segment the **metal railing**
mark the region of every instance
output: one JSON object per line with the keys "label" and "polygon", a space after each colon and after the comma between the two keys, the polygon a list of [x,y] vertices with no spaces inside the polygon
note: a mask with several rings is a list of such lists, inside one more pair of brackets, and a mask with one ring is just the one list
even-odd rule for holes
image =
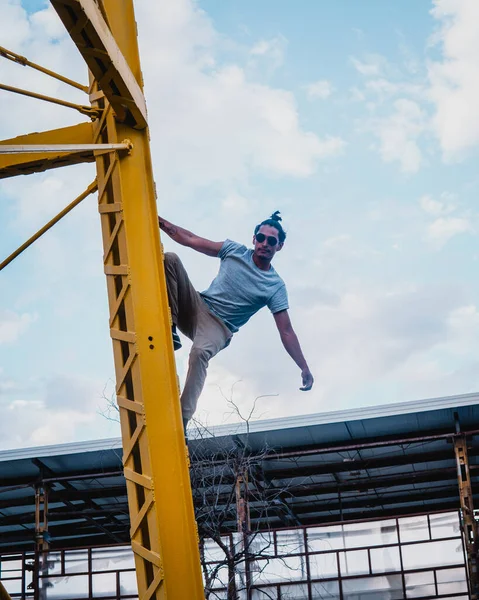
{"label": "metal railing", "polygon": [[[238,559],[229,570],[224,550],[212,540],[206,540],[203,549],[204,577],[214,574],[207,588],[211,600],[227,600],[228,578],[234,575],[237,597],[246,600],[361,600],[456,598],[462,600],[469,599],[465,553],[460,527],[459,512],[450,512],[309,527],[301,527],[248,534],[229,534],[221,537],[221,541]],[[1,578],[12,599],[33,600],[132,600],[138,598],[135,576],[133,555],[128,545],[49,551],[35,561],[33,552],[0,556]]]}

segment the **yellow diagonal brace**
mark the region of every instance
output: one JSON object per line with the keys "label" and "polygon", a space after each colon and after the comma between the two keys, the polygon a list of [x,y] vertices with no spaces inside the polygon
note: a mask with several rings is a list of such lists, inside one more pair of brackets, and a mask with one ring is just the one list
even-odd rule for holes
{"label": "yellow diagonal brace", "polygon": [[145,99],[139,84],[139,73],[133,74],[126,60],[110,30],[95,0],[50,0],[78,48],[94,76],[120,121],[129,123],[139,130],[147,127],[147,115]]}
{"label": "yellow diagonal brace", "polygon": [[[83,152],[34,153],[25,155],[17,154],[0,155],[0,179],[21,174],[29,174],[55,168],[86,162],[93,162],[95,158],[93,150],[87,150]],[[36,133],[32,133],[0,141],[0,145],[37,145],[60,144],[93,144],[93,132],[91,123],[82,123],[77,125]]]}
{"label": "yellow diagonal brace", "polygon": [[100,113],[98,110],[94,110],[87,106],[74,103],[57,98],[34,92],[24,89],[0,83],[0,89],[9,92],[40,100],[76,110],[83,114],[92,118],[98,117]]}
{"label": "yellow diagonal brace", "polygon": [[16,258],[26,249],[30,246],[64,217],[68,213],[88,196],[97,190],[97,183],[95,179],[88,187],[85,191],[81,194],[46,224],[18,248],[3,261],[0,264],[0,271],[2,270]]}
{"label": "yellow diagonal brace", "polygon": [[9,594],[3,585],[1,581],[0,582],[0,600],[12,600]]}
{"label": "yellow diagonal brace", "polygon": [[87,93],[88,91],[88,87],[81,84],[46,68],[30,61],[25,57],[7,49],[1,46],[0,47],[0,56],[17,63],[23,66],[27,66],[39,71],[60,81]]}

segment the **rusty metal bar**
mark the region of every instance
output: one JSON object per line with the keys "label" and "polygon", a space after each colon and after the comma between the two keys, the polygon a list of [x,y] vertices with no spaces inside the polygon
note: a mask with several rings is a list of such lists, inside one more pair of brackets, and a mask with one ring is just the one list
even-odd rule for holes
{"label": "rusty metal bar", "polygon": [[90,151],[94,152],[113,151],[127,151],[131,149],[131,145],[125,141],[121,143],[99,144],[58,144],[40,145],[36,144],[24,145],[0,145],[0,154],[21,154],[36,153],[81,152]]}
{"label": "rusty metal bar", "polygon": [[7,49],[1,46],[0,47],[0,56],[12,61],[23,66],[27,66],[39,71],[58,80],[84,92],[88,94],[88,87],[48,69],[29,60],[25,57]]}
{"label": "rusty metal bar", "polygon": [[44,95],[24,89],[6,85],[7,84],[0,84],[0,90],[2,90],[10,92],[41,100],[66,107],[72,108],[93,119],[99,116],[99,111],[88,106],[81,105],[56,98]]}
{"label": "rusty metal bar", "polygon": [[83,200],[89,195],[97,190],[97,184],[96,180],[89,185],[85,191],[81,194],[59,213],[16,250],[3,261],[0,264],[0,272],[24,251],[36,241],[45,233],[50,229]]}
{"label": "rusty metal bar", "polygon": [[[454,439],[458,434],[452,433],[431,435],[429,436],[420,436],[409,438],[405,438],[386,440],[379,440],[375,442],[371,442],[359,444],[354,444],[339,446],[332,446],[286,452],[274,452],[263,457],[264,460],[272,460],[291,457],[291,458],[303,456],[329,453],[360,450],[364,449],[389,446],[403,445],[417,443],[450,439]],[[462,433],[467,437],[479,435],[479,430],[473,430]]]}
{"label": "rusty metal bar", "polygon": [[46,152],[23,154],[4,154],[1,150],[3,146],[22,146],[37,145],[46,146],[54,144],[93,144],[92,124],[87,121],[71,126],[40,132],[31,133],[0,141],[0,179],[21,175],[34,173],[65,166],[87,162],[92,162],[96,159],[94,151],[76,152]]}
{"label": "rusty metal bar", "polygon": [[454,449],[456,458],[461,510],[461,520],[467,557],[469,579],[471,596],[471,600],[477,600],[479,593],[478,544],[478,530],[476,521],[474,515],[474,511],[472,485],[470,475],[466,435],[458,435],[454,440]]}
{"label": "rusty metal bar", "polygon": [[236,504],[237,514],[238,532],[245,534],[250,531],[251,527],[248,497],[248,474],[246,469],[241,469],[241,472],[237,476],[235,486]]}
{"label": "rusty metal bar", "polygon": [[33,576],[34,594],[34,600],[46,600],[46,591],[43,587],[43,580],[41,589],[40,587],[41,577],[45,576],[48,572],[48,565],[46,553],[49,549],[48,518],[48,488],[44,486],[43,481],[35,486],[35,555]]}
{"label": "rusty metal bar", "polygon": [[86,474],[70,476],[66,476],[45,478],[43,481],[46,483],[53,483],[65,481],[74,481],[94,479],[109,477],[115,477],[119,476],[123,477],[123,470],[113,471],[99,472],[90,474]]}

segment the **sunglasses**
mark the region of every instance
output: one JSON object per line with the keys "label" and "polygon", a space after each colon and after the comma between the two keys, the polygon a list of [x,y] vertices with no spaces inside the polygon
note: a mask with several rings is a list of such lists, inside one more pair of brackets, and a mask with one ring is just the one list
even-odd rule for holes
{"label": "sunglasses", "polygon": [[276,237],[272,236],[266,236],[266,235],[262,233],[258,233],[254,236],[259,243],[263,243],[266,239],[268,244],[268,245],[272,247],[276,246],[278,244],[278,240]]}

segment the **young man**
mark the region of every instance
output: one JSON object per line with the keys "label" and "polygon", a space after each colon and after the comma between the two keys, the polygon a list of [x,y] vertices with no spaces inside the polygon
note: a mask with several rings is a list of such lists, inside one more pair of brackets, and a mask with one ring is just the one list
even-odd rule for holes
{"label": "young man", "polygon": [[283,248],[286,236],[281,224],[278,210],[268,219],[256,226],[253,239],[254,249],[249,249],[245,246],[230,240],[215,242],[200,237],[159,217],[159,228],[177,243],[221,260],[219,273],[206,291],[199,293],[195,290],[178,256],[173,253],[165,253],[165,268],[169,300],[173,324],[173,338],[175,350],[181,347],[181,342],[175,327],[194,342],[190,352],[188,372],[181,399],[184,428],[195,412],[198,400],[204,385],[209,360],[230,343],[233,335],[254,314],[264,306],[268,306],[274,317],[284,347],[301,370],[302,384],[301,391],[311,390],[314,381],[291,323],[288,313],[288,301],[285,284],[271,264],[274,255]]}

